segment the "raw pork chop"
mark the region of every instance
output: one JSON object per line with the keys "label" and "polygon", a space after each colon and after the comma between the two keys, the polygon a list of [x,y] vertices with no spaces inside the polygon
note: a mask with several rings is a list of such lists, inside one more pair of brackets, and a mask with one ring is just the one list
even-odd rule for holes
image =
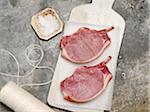
{"label": "raw pork chop", "polygon": [[111,58],[111,56],[109,56],[106,60],[97,65],[88,67],[86,66],[82,66],[76,69],[72,76],[69,77],[62,81],[60,85],[62,93],[63,93],[65,99],[70,101],[72,102],[76,102],[80,103],[89,101],[93,99],[99,95],[107,86],[109,82],[112,78],[112,76],[106,65],[106,64]]}
{"label": "raw pork chop", "polygon": [[62,51],[62,56],[67,59],[71,61],[71,62],[78,63],[84,63],[89,62],[97,58],[111,42],[111,41],[108,35],[107,36],[107,32],[108,32],[115,28],[113,27],[112,27],[97,31],[98,30],[94,30],[87,28],[83,27],[79,29],[78,30],[78,31],[74,33],[73,34],[68,36],[64,36],[61,40],[60,44]]}

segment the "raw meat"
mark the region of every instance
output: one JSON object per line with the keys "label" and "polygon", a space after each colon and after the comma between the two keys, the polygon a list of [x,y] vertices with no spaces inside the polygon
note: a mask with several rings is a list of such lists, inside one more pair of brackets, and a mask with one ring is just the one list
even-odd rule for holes
{"label": "raw meat", "polygon": [[113,27],[107,28],[99,31],[90,29],[89,28],[81,27],[83,28],[79,28],[77,32],[73,33],[73,34],[68,36],[64,36],[61,40],[60,44],[62,52],[61,52],[63,57],[71,61],[71,62],[78,63],[84,63],[89,62],[97,58],[111,42],[111,41],[108,35],[107,36],[107,32],[108,32],[115,28]]}
{"label": "raw meat", "polygon": [[60,85],[61,91],[63,94],[65,99],[72,102],[76,102],[80,103],[89,101],[93,99],[103,92],[104,90],[107,86],[109,82],[112,78],[112,76],[109,70],[106,65],[109,61],[110,61],[111,57],[110,55],[108,58],[99,64],[94,66],[88,66],[90,67],[84,66],[82,66],[76,69],[72,76],[69,77],[62,81]]}

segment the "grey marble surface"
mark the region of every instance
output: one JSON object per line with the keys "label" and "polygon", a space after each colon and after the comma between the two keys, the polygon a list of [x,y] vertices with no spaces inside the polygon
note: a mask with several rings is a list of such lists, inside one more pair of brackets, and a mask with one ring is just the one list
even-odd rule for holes
{"label": "grey marble surface", "polygon": [[[114,91],[112,108],[112,112],[150,112],[150,70],[149,65],[150,61],[149,42],[150,44],[149,37],[150,15],[149,0],[116,0],[113,9],[123,16],[126,22],[126,28],[122,45],[118,59],[117,71],[116,76]],[[44,50],[45,55],[43,61],[42,59],[41,65],[48,65],[54,68],[56,64],[58,56],[59,50],[59,41],[62,35],[62,33],[58,35],[49,41],[41,41],[34,32],[30,24],[31,18],[35,13],[49,6],[55,8],[58,12],[63,20],[64,22],[68,19],[71,9],[76,6],[87,3],[91,3],[91,0],[29,0],[0,0],[0,48],[6,49],[10,51],[15,55],[19,62],[20,66],[20,75],[23,75],[32,69],[25,60],[24,51],[26,47],[33,43],[41,45]],[[13,74],[17,71],[14,60],[5,53],[0,53],[0,71]],[[37,87],[23,87],[27,90],[42,101],[46,103],[46,99],[49,89],[49,85],[45,86]],[[36,77],[33,73],[33,78],[26,78],[22,81],[21,79],[19,83],[28,83],[35,82],[44,81],[51,78],[48,74],[50,74],[48,70],[36,70]],[[0,89],[6,81],[11,80],[16,81],[16,79],[8,77],[0,76]],[[7,107],[0,103],[0,112],[13,112],[9,109]],[[58,112],[66,112],[58,109],[54,109]],[[45,79],[39,74],[45,74]]]}

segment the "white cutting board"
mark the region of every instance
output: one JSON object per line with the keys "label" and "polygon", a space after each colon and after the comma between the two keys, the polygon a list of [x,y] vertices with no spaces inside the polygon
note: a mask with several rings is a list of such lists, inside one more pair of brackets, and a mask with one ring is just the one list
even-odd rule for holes
{"label": "white cutting board", "polygon": [[[112,5],[114,1],[115,0],[93,0],[92,4],[90,4],[79,6],[73,9],[70,16],[69,21],[79,23],[97,24],[101,27],[96,26],[83,24],[67,23],[65,27],[67,27],[64,32],[66,36],[66,34],[70,34],[76,31],[79,26],[88,26],[91,28],[105,28],[102,26],[113,26],[117,28],[119,30],[115,30],[114,33],[110,34],[113,40],[113,43],[110,45],[113,47],[109,47],[98,59],[90,63],[84,65],[93,65],[98,63],[104,59],[109,55],[113,56],[113,60],[108,65],[111,70],[109,71],[114,72],[112,77],[114,77],[110,84],[111,85],[106,92],[110,92],[105,96],[108,96],[108,94],[113,92],[113,87],[115,75],[115,69],[117,61],[117,59],[120,47],[122,40],[125,27],[125,22],[123,18],[112,9]],[[73,105],[71,105],[66,102],[63,104],[61,104],[63,99],[58,98],[58,95],[60,98],[60,90],[58,90],[60,82],[64,77],[64,74],[66,74],[66,77],[70,75],[77,66],[81,66],[82,65],[77,65],[70,62],[62,58],[60,54],[58,60],[56,67],[53,79],[48,97],[48,103],[53,106],[56,107],[65,109],[73,111],[84,112],[103,112],[99,110],[98,111],[94,110],[82,110],[85,108],[79,109],[81,108],[71,107]],[[112,93],[109,98],[102,99],[105,100],[109,100],[110,102],[107,106],[103,106],[102,110],[110,110],[111,106],[111,103]],[[70,107],[69,107],[65,105],[70,105]],[[117,36],[114,35],[118,34],[117,35]],[[112,65],[113,67],[110,66]]]}

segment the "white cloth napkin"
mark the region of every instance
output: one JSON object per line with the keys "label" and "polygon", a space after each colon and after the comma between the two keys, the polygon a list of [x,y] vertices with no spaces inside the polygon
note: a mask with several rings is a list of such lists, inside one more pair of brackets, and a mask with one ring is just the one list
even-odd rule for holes
{"label": "white cloth napkin", "polygon": [[[119,39],[120,32],[119,27],[115,27],[114,30],[110,31],[108,34],[111,39],[111,43],[108,48],[106,48],[102,55],[100,57],[93,61],[89,63],[83,64],[75,64],[71,62],[68,61],[59,55],[58,61],[56,67],[49,93],[48,99],[48,103],[53,106],[56,107],[72,111],[81,112],[101,112],[104,110],[110,110],[111,108],[113,91],[115,76],[115,75],[117,60],[118,55],[120,46],[118,37]],[[112,59],[107,65],[109,69],[113,76],[112,80],[109,83],[107,87],[104,92],[97,97],[93,100],[89,102],[80,104],[81,103],[74,103],[64,100],[62,93],[61,95],[60,86],[60,82],[73,73],[76,67],[83,66],[83,65],[90,66],[95,65],[106,59],[108,56],[112,56]],[[84,24],[76,23],[66,22],[64,30],[64,35],[68,35],[73,33],[77,31],[80,27],[87,27],[92,29],[96,29],[98,30],[110,27],[111,26],[99,26],[88,24]]]}

